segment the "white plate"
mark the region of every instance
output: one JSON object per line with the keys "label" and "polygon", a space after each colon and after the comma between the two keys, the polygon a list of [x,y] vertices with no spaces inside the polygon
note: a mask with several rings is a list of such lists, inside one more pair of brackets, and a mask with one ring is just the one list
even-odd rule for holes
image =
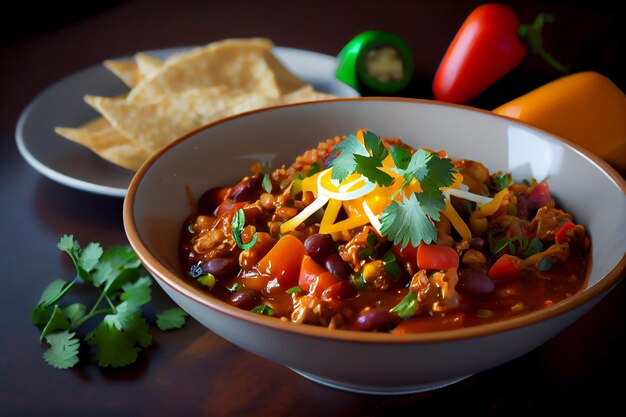
{"label": "white plate", "polygon": [[[52,85],[35,98],[25,109],[19,119],[16,131],[16,138],[18,149],[27,162],[36,170],[48,178],[70,187],[99,194],[124,197],[134,173],[104,160],[88,149],[57,135],[54,131],[55,126],[78,127],[99,115],[82,100],[85,94],[105,96],[115,96],[127,92],[128,88],[115,76],[102,65],[94,65],[71,75]],[[335,79],[336,57],[305,50],[281,47],[276,47],[273,52],[285,65],[289,70],[319,91],[326,92],[339,97],[355,97],[359,94],[350,87]],[[164,58],[182,48],[149,51],[157,57]]]}

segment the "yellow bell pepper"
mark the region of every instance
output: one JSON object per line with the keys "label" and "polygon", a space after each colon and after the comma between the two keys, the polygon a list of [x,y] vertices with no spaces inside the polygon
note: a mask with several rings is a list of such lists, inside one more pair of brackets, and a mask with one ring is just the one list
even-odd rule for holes
{"label": "yellow bell pepper", "polygon": [[592,71],[588,71],[565,76],[538,88],[493,110],[494,113],[516,119],[580,145],[607,161],[623,174],[626,173],[626,96],[613,82],[604,76]]}

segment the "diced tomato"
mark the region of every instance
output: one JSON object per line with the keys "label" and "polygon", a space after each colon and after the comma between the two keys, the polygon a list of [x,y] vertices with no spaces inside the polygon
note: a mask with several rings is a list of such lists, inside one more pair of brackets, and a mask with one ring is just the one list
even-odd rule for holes
{"label": "diced tomato", "polygon": [[574,228],[575,224],[571,222],[567,222],[556,232],[555,237],[555,243],[559,244],[567,242],[570,238],[568,235],[568,231],[569,231]]}
{"label": "diced tomato", "polygon": [[493,280],[507,279],[518,278],[523,275],[521,267],[522,263],[523,262],[521,258],[508,254],[504,254],[494,263],[488,272],[488,276]]}
{"label": "diced tomato", "polygon": [[453,248],[446,246],[433,244],[427,245],[421,243],[417,249],[417,264],[420,269],[427,269],[446,270],[452,268],[457,268],[459,265],[459,255]]}
{"label": "diced tomato", "polygon": [[537,209],[548,204],[551,199],[551,193],[548,185],[547,184],[546,179],[540,182],[535,184],[527,198],[527,202],[529,207],[533,209]]}
{"label": "diced tomato", "polygon": [[322,266],[316,263],[310,256],[306,255],[302,260],[298,282],[299,287],[311,294],[319,298],[325,290],[334,284],[338,283],[342,280],[337,277]]}
{"label": "diced tomato", "polygon": [[258,269],[268,280],[275,279],[283,291],[297,285],[302,261],[307,254],[304,244],[297,238],[291,235],[284,235],[274,246],[258,263]]}

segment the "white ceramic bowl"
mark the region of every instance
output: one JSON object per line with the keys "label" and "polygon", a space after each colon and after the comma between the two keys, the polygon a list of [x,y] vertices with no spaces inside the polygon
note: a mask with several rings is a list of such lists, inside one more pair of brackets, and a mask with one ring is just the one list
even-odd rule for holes
{"label": "white ceramic bowl", "polygon": [[[528,126],[478,110],[425,101],[402,99],[342,99],[333,101],[294,105],[253,112],[216,123],[188,135],[169,146],[140,169],[131,183],[124,207],[124,223],[130,243],[154,278],[172,299],[210,330],[239,346],[323,384],[357,392],[395,394],[434,389],[511,360],[536,348],[568,326],[594,305],[620,281],[626,266],[626,183],[617,173],[597,158],[579,148]],[[290,163],[295,156],[326,138],[355,132],[362,127],[388,137],[399,137],[412,146],[447,150],[452,159],[465,158],[481,161],[490,169],[511,172],[516,179],[548,177],[553,194],[566,209],[574,214],[576,222],[585,224],[593,242],[592,265],[588,286],[583,292],[547,309],[498,323],[450,331],[402,335],[338,331],[307,325],[297,325],[235,308],[190,285],[179,268],[178,248],[181,225],[190,211],[186,188],[197,197],[211,187],[233,184],[248,173],[251,163],[260,160],[272,160],[272,166]]]}

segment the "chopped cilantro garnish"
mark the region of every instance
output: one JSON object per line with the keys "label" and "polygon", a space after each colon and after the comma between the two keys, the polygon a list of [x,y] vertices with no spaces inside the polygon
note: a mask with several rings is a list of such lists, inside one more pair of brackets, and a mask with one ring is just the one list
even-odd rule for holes
{"label": "chopped cilantro garnish", "polygon": [[407,295],[400,301],[400,303],[388,311],[398,313],[398,316],[405,320],[406,320],[413,316],[417,310],[419,303],[417,299],[417,294],[411,291],[409,291]]}
{"label": "chopped cilantro garnish", "polygon": [[273,315],[273,311],[271,307],[269,305],[263,304],[255,307],[251,310],[250,311],[257,314],[271,316]]}
{"label": "chopped cilantro garnish", "polygon": [[267,193],[271,193],[273,188],[269,174],[265,173],[264,173],[262,181],[262,187]]}
{"label": "chopped cilantro garnish", "polygon": [[252,239],[248,244],[244,244],[241,238],[241,234],[245,225],[245,215],[244,210],[240,208],[235,212],[231,221],[231,226],[233,234],[235,241],[240,248],[244,250],[250,249],[256,243],[258,236],[256,232]]}
{"label": "chopped cilantro garnish", "polygon": [[508,187],[510,183],[510,180],[508,175],[507,174],[495,173],[493,176],[495,182],[498,187],[499,191],[504,189]]}
{"label": "chopped cilantro garnish", "polygon": [[332,174],[330,178],[342,181],[350,174],[354,172],[357,164],[354,157],[356,155],[369,156],[366,149],[364,147],[358,140],[355,135],[349,135],[342,141],[337,144],[334,148],[335,157],[327,164],[332,167]]}
{"label": "chopped cilantro garnish", "polygon": [[[58,248],[68,254],[74,263],[77,277],[71,281],[55,280],[49,284],[42,294],[31,315],[32,321],[41,331],[41,342],[45,341],[50,345],[44,354],[44,360],[53,367],[64,369],[70,368],[79,362],[78,353],[82,340],[93,346],[97,363],[101,366],[119,367],[135,362],[140,351],[153,343],[149,330],[149,325],[141,313],[141,307],[151,301],[151,280],[146,276],[139,260],[129,246],[117,246],[104,250],[96,243],[91,243],[82,249],[79,244],[71,235],[65,235],[59,240]],[[88,285],[97,291],[97,299],[89,310],[86,305],[76,302],[63,306],[58,304],[71,289],[83,285]],[[77,332],[98,317],[102,319],[93,330],[81,337]]]}
{"label": "chopped cilantro garnish", "polygon": [[386,273],[390,276],[395,279],[399,278],[400,274],[400,267],[398,263],[395,254],[390,251],[383,255],[383,259],[385,266]]}
{"label": "chopped cilantro garnish", "polygon": [[[445,208],[444,197],[441,188],[452,185],[454,168],[449,159],[439,158],[436,154],[420,149],[413,153],[404,147],[393,144],[388,151],[381,139],[372,132],[364,131],[364,144],[360,143],[355,135],[350,135],[335,146],[334,158],[328,164],[333,169],[331,178],[342,181],[352,173],[360,173],[370,181],[382,187],[389,187],[396,181],[402,181],[401,187],[392,197],[393,199],[381,215],[381,234],[385,235],[396,244],[401,243],[403,247],[410,243],[416,246],[421,242],[430,243],[436,240],[437,234],[433,221],[440,219],[440,211]],[[395,179],[383,169],[383,161],[389,154],[393,158],[399,178]],[[406,188],[415,181],[419,182],[421,191],[406,195]],[[395,199],[399,194],[402,199]]]}
{"label": "chopped cilantro garnish", "polygon": [[303,291],[300,287],[296,285],[296,286],[290,288],[285,291],[285,293],[290,294],[298,293]]}
{"label": "chopped cilantro garnish", "polygon": [[535,237],[529,242],[527,236],[514,236],[516,237],[504,238],[493,243],[492,248],[492,252],[497,255],[507,247],[509,252],[512,255],[518,256],[524,259],[543,250],[543,243],[539,238]]}

